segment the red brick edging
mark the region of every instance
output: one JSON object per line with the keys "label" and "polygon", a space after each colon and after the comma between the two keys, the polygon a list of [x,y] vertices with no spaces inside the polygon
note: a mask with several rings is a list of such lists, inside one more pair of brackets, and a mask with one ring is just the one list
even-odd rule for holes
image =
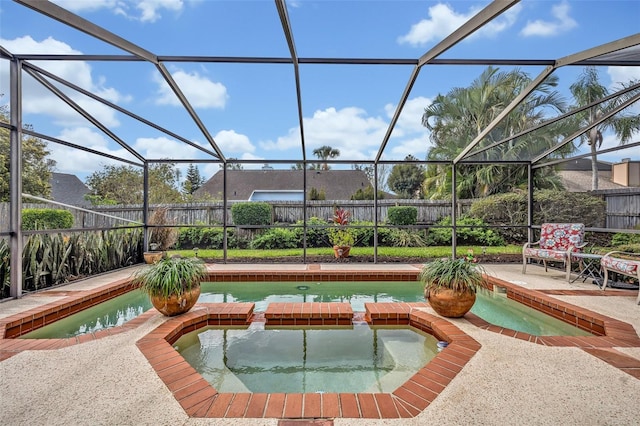
{"label": "red brick edging", "polygon": [[[206,325],[239,325],[243,320],[246,324],[252,319],[253,303],[229,304],[198,304],[199,308],[181,316],[172,318],[138,341],[137,345],[188,415],[193,417],[262,418],[411,418],[422,412],[439,394],[482,346],[446,320],[420,310],[426,307],[426,303],[365,303],[368,319],[373,321],[382,311],[387,318],[393,313],[400,323],[409,325],[434,335],[438,339],[448,341],[449,345],[405,383],[392,393],[336,393],[274,394],[252,393],[219,393],[177,353],[171,345],[183,334]],[[314,303],[312,312],[305,309],[313,307],[303,303],[279,303],[269,309],[271,320],[267,317],[267,322],[276,319],[278,323],[284,319],[309,321],[313,317],[323,318],[333,324],[344,312],[340,303]]]}

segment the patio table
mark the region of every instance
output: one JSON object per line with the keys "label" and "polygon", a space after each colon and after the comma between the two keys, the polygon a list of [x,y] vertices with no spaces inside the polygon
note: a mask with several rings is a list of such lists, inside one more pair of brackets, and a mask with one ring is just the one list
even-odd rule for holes
{"label": "patio table", "polygon": [[588,253],[576,252],[571,254],[571,260],[579,262],[580,271],[578,272],[577,276],[570,280],[570,283],[574,283],[578,279],[582,278],[582,282],[585,282],[587,278],[592,278],[597,285],[601,287],[604,279],[600,265],[600,261],[603,255]]}

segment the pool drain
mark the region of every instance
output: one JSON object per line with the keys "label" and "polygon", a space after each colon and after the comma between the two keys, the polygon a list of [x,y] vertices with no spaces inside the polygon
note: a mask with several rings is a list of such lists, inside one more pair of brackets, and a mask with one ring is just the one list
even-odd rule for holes
{"label": "pool drain", "polygon": [[297,289],[302,291],[307,290],[309,290],[310,287],[305,285],[301,285],[296,287]]}

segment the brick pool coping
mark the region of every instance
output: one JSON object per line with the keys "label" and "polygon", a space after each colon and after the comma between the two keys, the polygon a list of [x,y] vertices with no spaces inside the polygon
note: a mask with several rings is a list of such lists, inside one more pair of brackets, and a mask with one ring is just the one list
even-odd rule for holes
{"label": "brick pool coping", "polygon": [[[444,319],[420,310],[428,307],[427,302],[415,303],[365,303],[365,318],[372,319],[384,314],[388,318],[392,315],[399,321],[395,324],[405,324],[433,335],[438,339],[449,342],[448,346],[392,393],[220,393],[209,384],[172,346],[181,335],[205,326],[232,325],[248,325],[252,320],[254,303],[212,304],[200,304],[197,309],[179,317],[171,318],[136,343],[158,375],[188,415],[192,417],[233,418],[375,418],[380,419],[413,417],[422,412],[439,394],[475,354],[481,346],[478,342]],[[320,325],[327,326],[344,325],[343,321],[348,315],[350,324],[353,313],[348,303],[282,303],[270,304],[265,313],[266,325]]]}

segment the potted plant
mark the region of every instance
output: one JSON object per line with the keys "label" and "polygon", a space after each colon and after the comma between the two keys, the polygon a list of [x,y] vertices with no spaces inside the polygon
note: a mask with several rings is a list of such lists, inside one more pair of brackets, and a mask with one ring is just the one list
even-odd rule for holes
{"label": "potted plant", "polygon": [[[166,251],[175,244],[178,238],[178,232],[177,228],[171,227],[153,227],[150,232],[149,243],[150,251],[145,251],[143,254],[145,263],[151,264],[156,262],[161,259],[166,257]],[[168,209],[165,207],[161,207],[154,211],[149,220],[149,225],[159,225],[172,223],[171,222],[167,215]]]}
{"label": "potted plant", "polygon": [[434,310],[439,314],[446,317],[456,318],[464,316],[472,307],[475,302],[477,288],[483,286],[485,280],[483,269],[471,260],[465,258],[461,259],[446,258],[433,261],[425,264],[419,274],[419,279],[424,285],[424,295]]}
{"label": "potted plant", "polygon": [[333,246],[334,252],[336,258],[348,258],[351,246],[354,244],[355,240],[352,230],[348,228],[350,216],[350,212],[342,208],[336,208],[332,220],[335,226],[328,229],[328,233],[330,242]]}
{"label": "potted plant", "polygon": [[137,286],[149,295],[151,302],[156,309],[166,316],[175,316],[186,312],[194,306],[200,294],[200,283],[207,275],[206,265],[199,259],[174,257],[161,259],[154,263],[146,266],[134,274],[132,284]]}

